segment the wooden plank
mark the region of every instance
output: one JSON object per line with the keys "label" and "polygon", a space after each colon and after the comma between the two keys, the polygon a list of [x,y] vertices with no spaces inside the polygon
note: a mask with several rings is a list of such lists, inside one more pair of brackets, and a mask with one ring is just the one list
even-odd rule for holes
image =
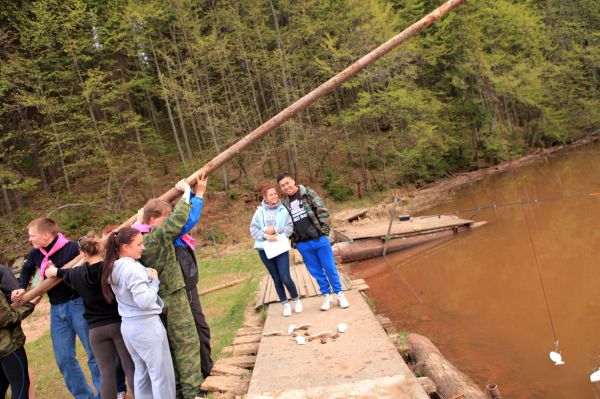
{"label": "wooden plank", "polygon": [[307,293],[306,286],[302,278],[302,276],[299,270],[299,267],[295,266],[292,267],[293,272],[292,273],[292,277],[294,280],[298,293],[301,297],[306,297]]}
{"label": "wooden plank", "polygon": [[[451,228],[457,226],[472,224],[472,220],[462,219],[452,215],[438,215],[434,216],[425,216],[413,218],[409,221],[402,222],[394,221],[390,234],[391,237],[396,237],[413,234],[418,234],[440,229]],[[343,234],[351,240],[356,240],[368,238],[378,238],[386,236],[389,222],[379,222],[371,224],[360,226],[353,225],[340,229],[339,233]]]}
{"label": "wooden plank", "polygon": [[310,273],[306,267],[305,277],[309,277],[308,278],[312,284],[312,285],[314,289],[314,296],[320,296],[321,294],[319,285],[317,281]]}
{"label": "wooden plank", "polygon": [[221,351],[221,354],[224,355],[228,355],[233,354],[233,347],[231,346],[226,346],[228,347],[224,347]]}
{"label": "wooden plank", "polygon": [[263,334],[256,334],[254,335],[247,335],[239,337],[235,337],[233,341],[234,346],[235,345],[253,343],[260,342],[262,335]]}
{"label": "wooden plank", "polygon": [[360,279],[355,279],[351,281],[353,287],[356,286],[358,286],[366,283],[364,279],[362,279],[358,278]]}
{"label": "wooden plank", "polygon": [[[234,394],[236,393],[228,392],[224,392],[222,393],[216,393],[213,395],[213,399],[236,399],[239,395]],[[194,399],[202,399],[202,397],[197,397]]]}
{"label": "wooden plank", "polygon": [[227,376],[225,375],[239,376],[237,377],[250,375],[252,373],[247,369],[243,368],[233,365],[229,365],[217,362],[213,366],[211,370],[211,375],[218,376],[222,376],[220,375]]}
{"label": "wooden plank", "polygon": [[258,351],[260,343],[251,343],[247,344],[233,345],[233,352],[234,356],[250,355],[254,355],[258,353]]}
{"label": "wooden plank", "polygon": [[307,289],[307,296],[309,297],[313,297],[319,295],[318,284],[316,284],[316,280],[314,280],[308,271],[305,265],[301,268],[302,277],[304,282],[305,282]]}
{"label": "wooden plank", "polygon": [[215,364],[220,363],[227,365],[232,365],[243,368],[252,368],[256,361],[256,356],[248,355],[240,356],[226,358],[222,358],[218,360]]}
{"label": "wooden plank", "polygon": [[351,222],[360,218],[360,217],[365,216],[369,209],[362,209],[353,213],[346,217],[346,221],[350,223]]}
{"label": "wooden plank", "polygon": [[365,291],[369,289],[370,287],[366,284],[361,284],[363,285],[355,286],[352,288],[356,290],[359,291]]}
{"label": "wooden plank", "polygon": [[338,270],[339,275],[341,284],[344,291],[350,290],[352,288],[352,284],[351,284],[349,279],[342,271]]}
{"label": "wooden plank", "polygon": [[271,304],[269,303],[279,302],[272,278],[269,280],[269,284],[267,292],[267,296],[265,299],[265,304]]}
{"label": "wooden plank", "polygon": [[262,278],[259,284],[259,287],[257,292],[256,297],[255,307],[256,309],[262,306],[263,306],[266,287],[267,281],[266,279],[270,277],[267,275]]}
{"label": "wooden plank", "polygon": [[248,390],[250,379],[248,376],[243,377],[235,376],[212,376],[212,375],[205,379],[201,386],[201,390],[212,392],[226,392],[238,395],[245,394]]}
{"label": "wooden plank", "polygon": [[258,327],[243,327],[239,329],[236,333],[236,337],[246,336],[249,335],[262,334],[263,328],[262,326]]}

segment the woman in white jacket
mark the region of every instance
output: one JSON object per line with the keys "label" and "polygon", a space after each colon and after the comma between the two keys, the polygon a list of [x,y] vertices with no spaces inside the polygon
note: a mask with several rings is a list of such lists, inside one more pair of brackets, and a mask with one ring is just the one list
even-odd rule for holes
{"label": "woman in white jacket", "polygon": [[138,262],[144,249],[142,234],[135,229],[127,227],[110,234],[107,242],[105,263],[102,276],[102,286],[103,294],[109,303],[116,299],[119,313],[122,318],[121,330],[125,344],[135,364],[134,386],[136,399],[150,399],[155,398],[174,399],[176,395],[175,378],[166,332],[159,318],[163,307],[163,301],[158,295],[159,282],[156,270],[145,267]]}
{"label": "woman in white jacket", "polygon": [[294,301],[294,309],[296,313],[302,312],[303,308],[300,299],[296,286],[290,275],[289,251],[286,251],[270,259],[266,255],[263,247],[266,241],[277,241],[277,235],[282,234],[289,238],[293,232],[293,225],[290,214],[282,204],[275,188],[271,183],[263,183],[261,187],[261,191],[263,199],[261,203],[257,208],[250,225],[250,232],[255,241],[254,248],[258,250],[258,254],[266,267],[273,280],[276,291],[283,306],[283,316],[290,316],[292,312],[291,306],[287,298],[285,290],[286,287]]}

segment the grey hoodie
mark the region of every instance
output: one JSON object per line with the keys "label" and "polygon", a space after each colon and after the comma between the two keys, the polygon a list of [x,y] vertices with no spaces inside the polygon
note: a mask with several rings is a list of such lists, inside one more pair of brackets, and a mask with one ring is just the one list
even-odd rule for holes
{"label": "grey hoodie", "polygon": [[122,318],[128,318],[145,317],[153,315],[159,315],[162,311],[164,303],[158,295],[159,281],[152,279],[144,266],[133,258],[129,257],[119,258],[115,263],[111,276],[111,286],[116,298],[118,305],[118,311]]}
{"label": "grey hoodie", "polygon": [[[252,219],[250,226],[250,232],[252,237],[255,241],[255,248],[262,248],[262,243],[266,240],[264,231],[261,227],[261,225],[267,226],[271,226],[275,225],[276,215],[280,212],[285,213],[285,222],[284,226],[276,226],[276,234],[284,234],[288,237],[292,236],[293,229],[293,225],[290,214],[280,202],[274,205],[269,205],[263,200],[257,209]],[[264,222],[262,219],[264,213]]]}

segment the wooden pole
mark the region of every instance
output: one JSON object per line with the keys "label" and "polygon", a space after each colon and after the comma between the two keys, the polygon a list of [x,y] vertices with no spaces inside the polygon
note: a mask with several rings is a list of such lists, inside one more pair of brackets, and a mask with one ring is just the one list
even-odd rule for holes
{"label": "wooden pole", "polygon": [[385,237],[382,253],[382,256],[385,256],[387,251],[387,245],[390,239],[391,230],[392,228],[393,222],[395,218],[396,207],[398,202],[399,202],[399,192],[395,190],[394,194],[394,198],[392,208],[390,211],[390,219],[386,236]]}
{"label": "wooden pole", "polygon": [[[463,3],[467,0],[449,0],[403,31],[358,60],[345,69],[292,104],[264,123],[214,158],[186,179],[187,183],[193,186],[197,177],[209,174],[223,165],[249,146],[284,123],[319,99],[335,89],[362,70],[389,52]],[[44,280],[36,287],[23,295],[21,303],[25,303],[46,292],[58,284],[62,280],[55,277],[51,277]],[[182,193],[173,187],[158,198],[172,203]],[[135,220],[135,214],[119,227],[131,225]],[[72,267],[76,262],[71,261],[62,268]]]}

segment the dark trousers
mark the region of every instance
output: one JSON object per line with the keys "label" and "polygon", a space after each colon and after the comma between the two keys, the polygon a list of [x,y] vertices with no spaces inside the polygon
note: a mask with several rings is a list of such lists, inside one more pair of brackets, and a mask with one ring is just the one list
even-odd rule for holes
{"label": "dark trousers", "polygon": [[284,287],[288,290],[293,299],[299,298],[299,296],[295,284],[292,279],[290,274],[289,255],[289,251],[281,254],[273,258],[269,259],[267,257],[264,250],[258,250],[259,256],[266,267],[273,280],[276,291],[281,302],[287,301],[287,296]]}
{"label": "dark trousers", "polygon": [[92,328],[89,331],[90,343],[96,359],[100,372],[100,394],[101,398],[115,398],[117,394],[117,377],[115,357],[118,355],[132,392],[134,385],[134,364],[124,342],[120,328],[122,323],[112,323],[110,324]]}
{"label": "dark trousers", "polygon": [[4,399],[9,386],[11,389],[11,399],[27,399],[30,382],[28,374],[28,362],[24,347],[22,347],[0,359],[0,398]]}
{"label": "dark trousers", "polygon": [[211,357],[210,333],[210,329],[206,321],[205,315],[203,313],[197,287],[195,287],[190,290],[187,290],[187,294],[199,339],[200,343],[200,348],[201,370],[204,379],[209,376],[213,366],[213,361]]}

